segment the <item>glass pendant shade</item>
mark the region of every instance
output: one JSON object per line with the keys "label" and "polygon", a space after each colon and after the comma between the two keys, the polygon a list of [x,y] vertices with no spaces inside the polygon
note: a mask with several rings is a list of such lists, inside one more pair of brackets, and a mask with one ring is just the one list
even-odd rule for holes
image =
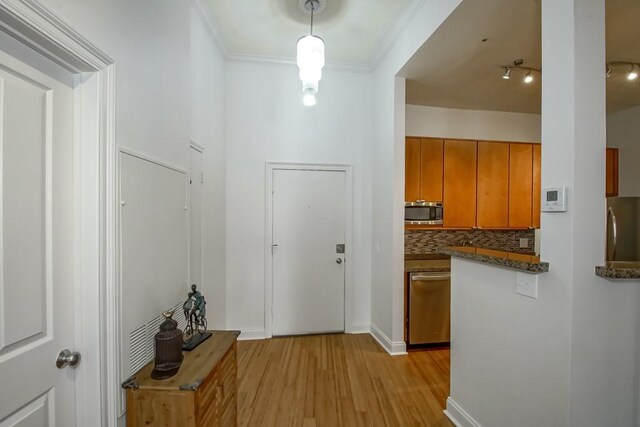
{"label": "glass pendant shade", "polygon": [[309,35],[299,39],[297,45],[297,64],[299,68],[299,76],[302,82],[303,90],[307,94],[312,88],[314,95],[318,90],[318,83],[322,77],[322,69],[325,64],[325,47],[324,42],[320,37]]}

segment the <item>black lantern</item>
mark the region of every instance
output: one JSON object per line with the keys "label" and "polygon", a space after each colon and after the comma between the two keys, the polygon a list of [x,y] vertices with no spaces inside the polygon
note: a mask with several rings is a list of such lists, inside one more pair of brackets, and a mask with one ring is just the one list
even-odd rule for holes
{"label": "black lantern", "polygon": [[183,359],[182,348],[183,343],[182,338],[182,332],[177,327],[177,322],[172,317],[174,310],[162,312],[165,319],[160,326],[160,331],[155,336],[155,365],[150,377],[154,379],[165,379],[174,376],[179,370]]}

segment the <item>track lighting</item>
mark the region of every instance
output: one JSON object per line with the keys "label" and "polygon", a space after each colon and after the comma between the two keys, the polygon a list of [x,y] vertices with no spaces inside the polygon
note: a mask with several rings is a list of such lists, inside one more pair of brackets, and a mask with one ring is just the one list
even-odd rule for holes
{"label": "track lighting", "polygon": [[606,76],[609,78],[616,74],[616,69],[626,70],[626,80],[631,81],[637,80],[639,75],[640,67],[640,63],[630,62],[610,62],[606,64],[607,70]]}
{"label": "track lighting", "polygon": [[523,65],[524,61],[523,59],[518,59],[513,62],[513,65],[501,66],[504,70],[502,78],[509,81],[512,70],[519,71],[526,71],[526,74],[523,79],[523,83],[529,84],[534,81],[534,72],[541,73],[540,69],[529,67]]}

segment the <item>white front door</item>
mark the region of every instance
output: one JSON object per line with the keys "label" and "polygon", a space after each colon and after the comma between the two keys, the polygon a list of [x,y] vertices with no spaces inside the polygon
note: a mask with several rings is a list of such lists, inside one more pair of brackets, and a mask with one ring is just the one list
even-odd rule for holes
{"label": "white front door", "polygon": [[78,350],[74,347],[74,206],[73,93],[71,76],[63,83],[36,69],[0,51],[0,258],[0,426],[75,426],[75,372],[71,368],[56,368],[56,357],[62,349]]}
{"label": "white front door", "polygon": [[345,171],[289,170],[275,169],[273,173],[273,259],[273,301],[272,306],[273,320],[272,325],[273,335],[286,335],[344,331],[345,283],[344,254],[338,253],[337,246],[345,243],[346,221],[346,175]]}

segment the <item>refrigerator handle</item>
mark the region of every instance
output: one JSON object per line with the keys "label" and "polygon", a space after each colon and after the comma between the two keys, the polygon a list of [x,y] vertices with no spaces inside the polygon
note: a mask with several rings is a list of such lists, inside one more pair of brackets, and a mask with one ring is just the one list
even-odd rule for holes
{"label": "refrigerator handle", "polygon": [[611,218],[612,228],[612,234],[613,244],[612,253],[612,257],[611,261],[615,261],[616,257],[617,243],[617,222],[616,217],[611,207],[609,207],[608,210],[608,214]]}

